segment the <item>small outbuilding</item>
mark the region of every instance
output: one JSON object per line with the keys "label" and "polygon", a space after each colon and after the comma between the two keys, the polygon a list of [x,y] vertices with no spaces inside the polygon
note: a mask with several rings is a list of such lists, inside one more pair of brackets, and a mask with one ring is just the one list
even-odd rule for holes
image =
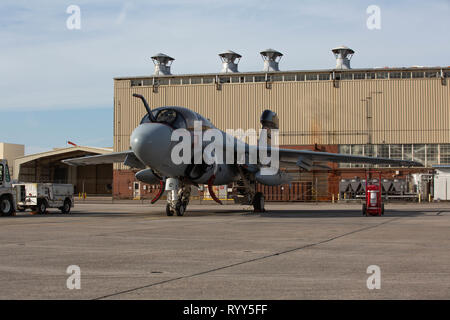
{"label": "small outbuilding", "polygon": [[446,201],[450,200],[450,165],[436,165],[432,167],[435,169],[434,182],[434,200],[440,201],[438,200]]}

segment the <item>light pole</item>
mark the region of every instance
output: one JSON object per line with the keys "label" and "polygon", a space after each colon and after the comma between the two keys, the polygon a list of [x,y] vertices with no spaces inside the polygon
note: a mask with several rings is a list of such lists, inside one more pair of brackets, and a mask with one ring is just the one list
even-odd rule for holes
{"label": "light pole", "polygon": [[373,144],[372,137],[373,139],[372,116],[372,107],[371,103],[372,99],[372,95],[377,94],[382,94],[382,92],[380,91],[371,91],[368,96],[364,99],[360,100],[366,103],[366,115],[367,145],[368,154],[365,155],[373,156],[373,147],[372,142]]}
{"label": "light pole", "polygon": [[[378,94],[382,94],[382,92],[380,91],[370,91],[367,97],[366,98],[361,100],[362,101],[366,103],[366,120],[367,138],[367,142],[364,154],[367,156],[374,156],[374,151],[372,137],[373,133],[372,122],[372,104],[371,106],[372,99],[372,95]],[[372,179],[371,174],[369,170],[369,173],[367,177],[367,179]],[[368,166],[371,167],[371,165]]]}

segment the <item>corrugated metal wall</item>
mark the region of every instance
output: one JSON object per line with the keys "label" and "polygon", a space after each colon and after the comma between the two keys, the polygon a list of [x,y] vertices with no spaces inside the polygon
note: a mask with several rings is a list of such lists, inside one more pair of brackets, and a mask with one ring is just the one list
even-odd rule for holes
{"label": "corrugated metal wall", "polygon": [[[450,84],[443,85],[439,78],[412,79],[340,80],[338,89],[334,87],[332,81],[287,81],[273,82],[269,90],[264,82],[254,83],[224,83],[218,91],[215,84],[161,85],[155,94],[151,86],[145,87],[132,86],[129,79],[115,79],[114,84],[114,151],[129,149],[129,138],[131,133],[145,114],[145,110],[140,100],[132,97],[133,92],[143,94],[148,100],[152,108],[167,105],[175,105],[187,107],[207,117],[220,129],[232,128],[237,129],[260,128],[259,117],[264,109],[270,109],[278,113],[280,120],[280,144],[304,145],[319,144],[367,144],[367,127],[366,102],[360,101],[370,95],[371,99],[373,137],[372,143],[377,144],[388,143],[392,144],[411,143],[450,143]],[[380,94],[370,94],[373,92],[383,92]]]}

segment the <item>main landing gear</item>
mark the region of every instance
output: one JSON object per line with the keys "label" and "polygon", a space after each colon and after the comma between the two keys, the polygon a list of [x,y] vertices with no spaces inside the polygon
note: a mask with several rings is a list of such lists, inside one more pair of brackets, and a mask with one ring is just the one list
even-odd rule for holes
{"label": "main landing gear", "polygon": [[256,192],[253,198],[253,202],[252,203],[254,208],[254,212],[264,212],[265,210],[264,205],[265,207],[265,201],[264,194],[260,192]]}
{"label": "main landing gear", "polygon": [[191,189],[190,185],[186,185],[181,182],[177,179],[173,178],[168,178],[166,181],[166,188],[165,188],[168,192],[167,199],[166,212],[167,216],[172,216],[175,214],[178,216],[183,216],[186,210],[189,200]]}
{"label": "main landing gear", "polygon": [[254,212],[260,213],[265,211],[265,201],[264,194],[260,192],[256,192],[256,184],[254,180],[239,167],[238,166],[241,180],[237,182],[238,187],[237,188],[237,194],[234,198],[236,203],[247,205],[252,205],[254,209]]}

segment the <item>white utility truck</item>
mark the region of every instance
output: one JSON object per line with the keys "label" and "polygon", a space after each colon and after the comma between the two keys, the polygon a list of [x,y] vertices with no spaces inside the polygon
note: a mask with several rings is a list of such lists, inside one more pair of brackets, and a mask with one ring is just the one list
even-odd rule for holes
{"label": "white utility truck", "polygon": [[12,187],[10,175],[7,160],[3,159],[0,159],[0,216],[10,216],[14,215],[16,206],[16,201],[15,197],[16,193]]}
{"label": "white utility truck", "polygon": [[12,184],[7,161],[4,159],[0,159],[0,216],[13,216],[17,210],[22,211],[30,209],[39,213],[45,213],[48,208],[58,208],[63,213],[69,213],[71,209],[74,205],[73,196],[74,189],[72,184],[37,183],[20,183]]}
{"label": "white utility truck", "polygon": [[31,209],[31,210],[41,214],[46,212],[48,208],[58,208],[63,213],[69,213],[74,202],[73,199],[73,195],[74,189],[72,184],[37,183],[18,183],[12,185],[16,193],[17,209],[19,211],[24,211],[27,209]]}

